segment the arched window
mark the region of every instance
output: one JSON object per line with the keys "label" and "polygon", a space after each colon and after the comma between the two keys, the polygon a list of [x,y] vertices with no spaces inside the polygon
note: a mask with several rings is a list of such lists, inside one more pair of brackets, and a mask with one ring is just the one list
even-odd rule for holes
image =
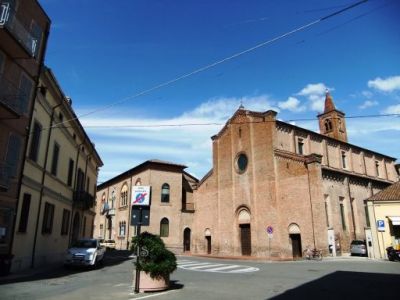
{"label": "arched window", "polygon": [[122,207],[127,206],[128,202],[128,187],[125,183],[121,190],[120,201],[120,206]]}
{"label": "arched window", "polygon": [[169,220],[167,218],[163,218],[160,223],[160,237],[168,237],[169,235]]}
{"label": "arched window", "polygon": [[161,196],[161,202],[164,203],[169,203],[170,197],[170,188],[169,184],[165,183],[162,185]]}
{"label": "arched window", "polygon": [[327,132],[332,130],[332,124],[331,120],[325,120],[325,129]]}

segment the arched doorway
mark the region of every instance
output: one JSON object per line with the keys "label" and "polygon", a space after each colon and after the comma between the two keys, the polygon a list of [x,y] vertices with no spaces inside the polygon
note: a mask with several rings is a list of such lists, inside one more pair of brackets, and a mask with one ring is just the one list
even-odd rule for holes
{"label": "arched doorway", "polygon": [[72,231],[72,243],[74,243],[77,239],[78,241],[79,235],[80,221],[80,217],[78,212],[76,212],[73,220]]}
{"label": "arched doorway", "polygon": [[211,233],[210,229],[207,228],[205,231],[206,247],[207,254],[211,254],[212,247],[211,240]]}
{"label": "arched doorway", "polygon": [[293,259],[297,259],[302,257],[302,252],[301,237],[300,230],[299,226],[295,223],[291,223],[288,228],[289,236],[291,241],[292,249],[292,253]]}
{"label": "arched doorway", "polygon": [[191,232],[190,228],[185,228],[184,231],[184,235],[183,246],[184,252],[190,252],[190,246],[191,236]]}
{"label": "arched doorway", "polygon": [[252,251],[251,242],[251,236],[250,217],[250,213],[247,208],[241,208],[239,211],[238,216],[238,220],[240,232],[240,234],[241,254],[245,256],[250,256]]}

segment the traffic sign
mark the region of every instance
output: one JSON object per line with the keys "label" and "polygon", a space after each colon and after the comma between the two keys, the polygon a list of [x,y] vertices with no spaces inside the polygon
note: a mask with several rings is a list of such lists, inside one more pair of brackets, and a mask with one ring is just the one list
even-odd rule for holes
{"label": "traffic sign", "polygon": [[385,224],[384,220],[377,220],[377,223],[378,231],[385,231]]}
{"label": "traffic sign", "polygon": [[272,226],[268,226],[266,230],[268,234],[273,234],[273,227]]}

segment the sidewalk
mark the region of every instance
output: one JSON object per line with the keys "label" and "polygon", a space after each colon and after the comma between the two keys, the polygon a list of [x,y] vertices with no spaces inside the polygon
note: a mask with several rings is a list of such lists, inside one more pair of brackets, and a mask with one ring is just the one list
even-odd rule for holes
{"label": "sidewalk", "polygon": [[38,267],[38,268],[22,270],[23,271],[11,273],[5,276],[0,276],[0,285],[5,284],[24,281],[42,279],[40,278],[45,278],[49,277],[49,275],[53,274],[61,269],[62,269],[62,264],[53,264],[51,265]]}

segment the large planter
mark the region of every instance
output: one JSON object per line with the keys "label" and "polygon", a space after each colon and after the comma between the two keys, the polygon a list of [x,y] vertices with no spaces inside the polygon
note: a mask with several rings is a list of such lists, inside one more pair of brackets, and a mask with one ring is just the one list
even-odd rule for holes
{"label": "large planter", "polygon": [[168,289],[169,285],[169,275],[168,278],[161,277],[151,278],[149,274],[143,271],[140,271],[140,273],[139,292],[147,292],[160,291]]}

